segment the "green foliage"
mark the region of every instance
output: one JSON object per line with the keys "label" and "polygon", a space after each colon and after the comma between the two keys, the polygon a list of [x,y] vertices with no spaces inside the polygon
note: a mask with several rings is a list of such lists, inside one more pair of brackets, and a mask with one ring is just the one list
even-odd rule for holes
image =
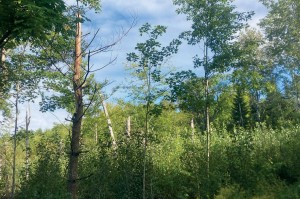
{"label": "green foliage", "polygon": [[24,44],[20,45],[14,49],[6,52],[6,62],[2,63],[5,70],[1,70],[0,87],[0,97],[1,95],[0,104],[0,109],[5,117],[9,117],[11,112],[12,104],[10,98],[15,95],[17,85],[19,89],[18,94],[18,100],[21,104],[26,101],[33,101],[38,95],[38,86],[41,81],[42,77],[40,61],[38,57],[31,52],[28,45]]}
{"label": "green foliage", "polygon": [[[298,162],[296,153],[299,149],[297,142],[299,131],[297,127],[293,129],[272,131],[264,128],[253,131],[238,129],[231,135],[223,129],[223,132],[212,131],[211,150],[210,178],[208,182],[206,170],[205,136],[197,134],[193,141],[191,130],[188,130],[188,115],[181,117],[177,113],[163,109],[162,114],[153,120],[152,138],[152,143],[149,149],[149,153],[147,170],[148,174],[147,195],[160,198],[210,198],[223,196],[228,198],[247,198],[251,197],[262,198],[271,196],[278,197],[287,193],[284,187],[292,187],[299,175],[296,171]],[[117,151],[105,149],[108,145],[104,145],[95,153],[103,154],[89,159],[84,168],[88,168],[84,176],[93,173],[90,180],[85,181],[92,183],[85,188],[85,197],[93,198],[90,189],[99,182],[102,192],[97,192],[95,197],[102,197],[141,198],[142,158],[142,134],[138,131],[133,131],[130,140],[119,135],[119,147]],[[135,116],[140,118],[141,126],[144,120],[139,115]],[[98,170],[110,171],[106,175]],[[92,164],[99,169],[90,169]],[[135,124],[133,128],[139,128]],[[186,126],[184,131],[183,126]]]}
{"label": "green foliage", "polygon": [[239,86],[248,91],[251,95],[255,95],[256,92],[260,93],[260,95],[266,94],[268,90],[269,92],[275,89],[273,71],[274,67],[268,62],[270,61],[264,46],[267,42],[264,39],[261,33],[254,29],[247,29],[240,34],[238,46],[239,46],[240,55],[238,60],[235,65],[234,70],[232,76],[232,81],[235,85]]}
{"label": "green foliage", "polygon": [[[181,41],[177,39],[172,40],[165,47],[160,43],[167,30],[166,26],[145,24],[139,29],[140,35],[145,41],[137,44],[134,52],[127,54],[128,67],[135,81],[131,88],[135,98],[126,103],[120,100],[117,104],[107,104],[117,144],[114,149],[107,125],[107,119],[99,107],[102,100],[98,92],[107,82],[99,84],[95,81],[94,76],[87,77],[91,71],[84,74],[86,63],[82,63],[83,98],[85,109],[80,140],[81,147],[79,160],[79,198],[142,198],[144,194],[148,198],[184,199],[191,198],[300,198],[300,166],[299,89],[299,2],[294,0],[261,0],[271,10],[261,24],[265,31],[268,41],[257,30],[247,29],[236,38],[238,33],[252,14],[236,12],[231,0],[174,0],[174,4],[179,6],[178,12],[187,15],[187,19],[192,22],[191,30],[182,33],[179,38],[187,40],[189,45],[204,44],[204,55],[194,57],[194,68],[204,67],[204,78],[199,77],[192,71],[175,72],[166,78],[166,62],[169,57],[177,53]],[[56,0],[44,1],[21,0],[17,1],[0,0],[0,47],[12,48],[7,54],[7,61],[1,64],[0,91],[1,95],[0,108],[9,117],[9,108],[6,103],[9,98],[9,92],[18,83],[21,89],[21,102],[35,99],[38,86],[42,80],[46,92],[42,95],[41,110],[46,111],[61,108],[74,113],[73,72],[75,23],[87,20],[85,7],[100,11],[100,0],[78,0],[79,6],[72,6],[67,9],[63,1]],[[23,130],[17,131],[16,198],[70,198],[66,190],[69,149],[69,126],[58,125],[47,131],[29,132],[30,148],[30,171],[28,179],[25,174],[25,134]],[[0,198],[8,198],[11,190],[11,160],[13,156],[12,136],[8,134],[0,134]],[[204,134],[207,107],[209,107],[209,118],[211,122],[210,144]],[[131,119],[131,130],[129,135],[126,123],[129,115]],[[31,42],[31,46],[21,46],[25,40]],[[232,68],[232,73],[225,75],[220,74]],[[82,13],[82,19],[73,16],[78,12]],[[194,128],[190,122],[193,118],[198,128]],[[83,42],[83,49],[87,49],[90,45]],[[89,60],[86,51],[81,55]],[[1,124],[1,131],[9,131]],[[210,151],[208,160],[207,145]]]}
{"label": "green foliage", "polygon": [[[210,179],[207,178],[206,165],[207,160],[205,147],[206,137],[198,131],[193,132],[189,125],[191,115],[174,110],[164,102],[161,114],[152,119],[150,139],[152,144],[148,146],[146,195],[155,198],[287,198],[299,198],[299,182],[300,176],[299,159],[300,150],[298,142],[300,133],[298,126],[273,130],[268,129],[263,125],[252,130],[238,128],[229,133],[224,129],[212,129],[210,161]],[[109,106],[110,113],[118,145],[117,149],[112,148],[111,142],[104,114],[92,115],[84,120],[82,143],[82,152],[79,169],[80,189],[79,193],[81,198],[142,198],[143,152],[143,132],[144,118],[143,107],[119,102],[119,105]],[[24,132],[19,132],[17,136],[17,154],[18,188],[16,198],[69,198],[65,188],[67,183],[66,179],[68,135],[68,129],[63,126],[57,126],[50,131],[42,132],[34,132],[30,134],[30,169],[29,180],[25,179],[25,174],[21,173],[25,158],[23,149],[25,144]],[[7,162],[6,167],[1,170],[1,175],[5,177],[5,172],[10,175],[9,159],[12,152],[12,146],[8,137],[2,136],[0,140],[1,145],[6,141],[6,147],[1,148],[1,154],[4,154]],[[129,114],[131,118],[131,137],[125,136],[125,121]],[[1,196],[5,196],[6,184],[5,178],[0,179],[0,190]],[[98,140],[95,140],[95,124],[97,124]]]}
{"label": "green foliage", "polygon": [[293,104],[294,104],[292,100],[284,98],[282,94],[277,91],[268,94],[265,101],[264,100],[263,106],[266,112],[262,115],[263,119],[270,128],[279,128],[284,127],[293,126],[299,123],[299,113],[295,108]]}
{"label": "green foliage", "polygon": [[90,9],[95,9],[96,11],[100,11],[101,7],[101,1],[99,0],[80,0],[78,1],[82,3],[82,4]]}
{"label": "green foliage", "polygon": [[9,62],[6,63],[9,69],[9,77],[8,81],[9,81],[12,87],[14,87],[18,84],[20,91],[19,96],[21,102],[28,101],[33,101],[33,99],[37,97],[38,93],[38,85],[43,77],[41,70],[40,61],[38,57],[30,52],[28,46],[24,44],[13,50],[7,55],[10,59]]}
{"label": "green foliage", "polygon": [[[193,110],[193,108],[188,108],[188,107],[192,105],[186,105],[184,104],[191,103],[194,101],[200,101],[198,100],[194,100],[190,99],[193,95],[196,99],[195,93],[201,93],[200,88],[196,88],[197,86],[199,87],[199,81],[201,81],[201,79],[197,78],[196,74],[190,70],[188,71],[184,71],[173,73],[171,73],[171,77],[167,78],[167,84],[168,82],[170,89],[171,87],[170,94],[171,95],[166,98],[173,102],[175,102],[181,99],[183,100],[182,107],[187,107],[182,109]],[[199,108],[199,105],[194,106]]]}
{"label": "green foliage", "polygon": [[148,37],[144,43],[138,43],[135,48],[138,52],[127,53],[127,59],[131,64],[129,69],[132,76],[137,78],[140,83],[134,82],[133,92],[138,96],[135,96],[137,99],[145,101],[153,102],[162,95],[163,91],[162,89],[161,82],[163,82],[164,75],[162,74],[162,70],[167,70],[163,68],[165,64],[165,62],[172,54],[176,54],[178,50],[178,46],[182,43],[177,39],[175,39],[170,42],[169,45],[162,47],[157,39],[165,33],[167,28],[164,26],[159,25],[152,27],[150,24],[146,23],[139,29],[140,33],[140,37],[145,35]]}
{"label": "green foliage", "polygon": [[[176,103],[176,104],[180,110],[190,112],[194,117],[196,124],[200,127],[201,131],[205,129],[204,123],[205,119],[205,107],[206,103],[205,94],[205,78],[197,77],[196,74],[191,71],[182,71],[180,72],[172,73],[166,80],[169,85],[170,90],[169,96],[166,97],[166,99]],[[215,75],[211,76],[210,83],[211,88],[210,90],[210,94],[208,97],[208,104],[211,108],[211,114],[210,118],[212,123],[218,128],[222,128],[228,125],[227,123],[231,120],[231,114],[228,114],[232,108],[232,89],[228,82],[228,76],[224,75]]]}
{"label": "green foliage", "polygon": [[249,118],[250,107],[245,98],[246,97],[244,93],[238,88],[236,95],[233,102],[232,114],[233,124],[237,126],[245,128],[246,127],[248,127],[249,123],[250,123]]}
{"label": "green foliage", "polygon": [[292,57],[299,59],[299,45],[296,43],[299,42],[299,33],[298,28],[300,23],[299,16],[299,9],[300,5],[298,0],[290,0],[286,1],[280,0],[276,1],[272,0],[267,1],[261,1],[266,5],[269,10],[267,15],[260,24],[262,26],[266,33],[267,38],[271,40],[273,45],[272,48],[273,55],[277,55],[278,57],[274,59],[279,60],[283,59],[284,61],[288,61],[289,58]]}
{"label": "green foliage", "polygon": [[66,21],[64,14],[66,10],[65,2],[62,0],[39,0],[41,1],[25,0],[14,1],[8,0],[2,0],[0,3],[0,16],[1,20],[0,25],[0,47],[1,49],[8,44],[7,48],[10,48],[11,44],[15,42],[18,43],[22,41],[26,41],[37,42],[37,39],[44,40],[49,33],[54,30],[58,32],[62,30]]}
{"label": "green foliage", "polygon": [[59,133],[54,131],[52,134],[41,135],[38,142],[34,152],[36,156],[36,160],[32,163],[28,179],[26,179],[24,173],[23,179],[21,183],[21,188],[15,198],[45,198],[49,199],[62,198],[69,198],[66,192],[66,179],[65,175],[64,170],[66,166],[66,158],[64,148],[64,142],[62,142],[63,137]]}
{"label": "green foliage", "polygon": [[[48,76],[46,76],[47,80],[43,82],[47,92],[41,94],[42,100],[40,103],[40,110],[43,112],[49,111],[53,111],[57,109],[65,109],[69,112],[72,113],[74,110],[74,98],[72,91],[72,82],[70,79],[66,79],[60,72],[50,72],[45,74]],[[50,93],[56,93],[54,94],[50,94],[49,96],[49,91],[53,91]]]}
{"label": "green foliage", "polygon": [[272,0],[266,1],[261,1],[266,5],[269,10],[267,15],[260,24],[264,30],[267,38],[270,42],[267,51],[270,54],[272,63],[278,72],[276,74],[284,80],[280,83],[284,85],[283,91],[284,98],[288,98],[290,100],[285,100],[292,104],[293,110],[296,114],[293,116],[292,120],[298,120],[296,119],[299,115],[299,110],[300,105],[299,96],[299,90],[300,86],[299,77],[300,72],[299,69],[299,61],[300,57],[299,48],[299,26],[300,22],[299,17],[299,10],[300,6],[299,1],[293,0],[284,1],[280,0],[276,1]]}
{"label": "green foliage", "polygon": [[[118,152],[113,151],[111,148],[103,147],[97,149],[99,150],[94,150],[91,154],[83,157],[83,161],[82,176],[87,176],[92,175],[88,178],[83,180],[81,188],[82,198],[95,198],[99,197],[104,198],[141,198],[142,176],[142,166],[143,162],[141,158],[143,153],[142,149],[142,145],[138,145],[141,143],[134,138],[132,139],[138,142],[132,141],[128,141],[126,144],[118,146]],[[96,183],[97,185],[98,189],[94,189]],[[128,145],[133,146],[128,148]]]}
{"label": "green foliage", "polygon": [[190,45],[194,45],[202,43],[208,48],[211,54],[211,59],[204,48],[204,55],[200,57],[196,56],[194,60],[194,67],[200,67],[204,66],[207,73],[210,74],[214,72],[222,72],[227,70],[230,64],[235,58],[237,55],[236,47],[232,42],[234,38],[234,34],[238,32],[244,25],[243,22],[248,20],[253,13],[241,13],[234,11],[235,7],[231,5],[231,1],[225,0],[194,0],[190,1],[182,0],[173,0],[174,4],[180,6],[177,10],[178,13],[187,15],[188,20],[192,21],[192,26],[190,31],[183,32],[180,37],[186,39]]}
{"label": "green foliage", "polygon": [[[4,97],[0,100],[0,111],[2,112],[2,116],[5,118],[9,118],[7,117],[11,116],[11,104],[8,103]],[[4,121],[0,121],[1,124],[5,122]]]}
{"label": "green foliage", "polygon": [[10,139],[9,135],[5,134],[3,135],[1,135],[0,144],[1,145],[0,154],[1,169],[0,176],[0,197],[2,198],[6,197],[8,198],[10,194],[10,189],[9,185],[11,172],[10,166],[11,152],[12,149],[10,145]]}

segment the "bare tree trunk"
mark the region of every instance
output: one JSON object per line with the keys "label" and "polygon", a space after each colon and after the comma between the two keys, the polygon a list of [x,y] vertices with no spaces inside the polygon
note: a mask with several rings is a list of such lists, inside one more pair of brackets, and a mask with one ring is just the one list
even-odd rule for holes
{"label": "bare tree trunk", "polygon": [[1,63],[0,64],[1,68],[2,68],[6,59],[6,51],[3,47],[1,50],[0,48],[1,57],[0,55],[1,59]]}
{"label": "bare tree trunk", "polygon": [[146,168],[147,158],[146,160],[147,152],[147,140],[145,136],[143,139],[144,148],[143,155],[144,156],[143,159],[144,157],[143,166],[143,199],[146,199]]}
{"label": "bare tree trunk", "polygon": [[126,126],[126,135],[129,139],[131,136],[131,118],[130,115],[127,119]]}
{"label": "bare tree trunk", "polygon": [[194,143],[195,131],[194,118],[192,118],[191,123],[191,129],[192,133],[191,131],[192,135],[192,140]]}
{"label": "bare tree trunk", "polygon": [[295,70],[292,69],[291,71],[292,81],[292,90],[293,90],[295,94],[294,98],[295,96],[295,103],[296,111],[299,112],[300,108],[300,99],[299,84],[299,75],[297,75]]}
{"label": "bare tree trunk", "polygon": [[210,117],[209,108],[209,104],[208,100],[209,92],[209,85],[208,76],[205,81],[206,84],[205,89],[206,106],[205,109],[206,125],[206,132],[207,148],[207,172],[208,178],[209,180],[210,164],[210,120],[209,115]]}
{"label": "bare tree trunk", "polygon": [[210,132],[210,114],[209,95],[209,77],[208,58],[208,47],[205,40],[204,45],[204,60],[205,60],[204,64],[204,68],[205,78],[204,76],[205,82],[205,120],[206,134],[206,138],[207,144],[206,142],[207,156],[207,195],[209,195],[210,183]]}
{"label": "bare tree trunk", "polygon": [[0,51],[0,72],[1,76],[0,85],[0,94],[5,91],[7,87],[6,82],[8,77],[7,70],[6,65],[5,67],[6,55],[6,50],[3,48],[1,48]]}
{"label": "bare tree trunk", "polygon": [[26,136],[26,144],[25,148],[26,152],[25,161],[25,172],[26,180],[28,180],[29,176],[29,128],[31,116],[30,113],[30,107],[28,103],[28,110],[26,110],[26,122],[25,126]]}
{"label": "bare tree trunk", "polygon": [[96,122],[95,127],[95,143],[98,144],[98,126]]}
{"label": "bare tree trunk", "polygon": [[[0,49],[0,73],[3,74],[4,74],[4,65],[3,67],[6,58],[5,53],[5,49],[3,48],[4,49]],[[4,155],[3,157],[1,154],[0,159],[0,179],[1,181],[2,177],[3,170],[2,169],[4,160],[3,162]],[[2,84],[4,83],[2,81],[4,80],[3,79],[0,81],[0,84],[0,97],[1,95],[1,90],[3,86]]]}
{"label": "bare tree trunk", "polygon": [[[76,25],[75,51],[74,75],[73,78],[73,86],[75,101],[75,105],[76,109],[72,119],[72,125],[71,146],[69,165],[68,189],[71,195],[72,199],[78,199],[78,163],[80,151],[80,143],[81,129],[83,113],[83,99],[81,81],[81,63],[82,59],[81,46],[81,24],[80,20],[81,16],[78,11],[77,16],[78,21]],[[78,0],[77,5],[78,7]]]}
{"label": "bare tree trunk", "polygon": [[241,104],[239,101],[238,105],[240,117],[240,119],[239,123],[241,127],[244,127],[244,122],[243,115],[241,114],[243,114],[241,106]]}
{"label": "bare tree trunk", "polygon": [[112,126],[112,123],[110,119],[106,104],[104,99],[101,95],[102,100],[102,104],[105,116],[106,116],[109,130],[112,141],[113,147],[115,150],[117,147],[116,140],[114,134]]}
{"label": "bare tree trunk", "polygon": [[258,119],[256,119],[260,126],[261,126],[261,121],[260,108],[260,104],[259,106],[260,100],[260,95],[258,91],[256,91],[255,94],[256,101],[255,104],[256,118]]}
{"label": "bare tree trunk", "polygon": [[15,105],[15,109],[16,113],[15,114],[15,126],[14,130],[13,145],[13,157],[12,174],[12,178],[11,195],[11,199],[13,199],[15,195],[15,185],[16,167],[16,137],[18,129],[18,115],[19,109],[18,105],[19,101],[19,83],[17,83],[16,86],[16,92]]}
{"label": "bare tree trunk", "polygon": [[0,158],[0,181],[2,180],[3,170],[2,172],[3,162],[3,156],[1,153]]}
{"label": "bare tree trunk", "polygon": [[150,104],[151,88],[151,71],[149,67],[144,65],[143,67],[147,74],[147,91],[146,102],[146,106],[145,125],[144,141],[144,152],[143,157],[144,155],[143,170],[143,199],[146,199],[146,176],[147,158],[147,147],[148,143],[149,127],[150,124],[149,123]]}
{"label": "bare tree trunk", "polygon": [[[3,161],[4,157],[4,151],[3,153],[1,148],[0,153],[1,151],[0,156],[0,182],[2,180],[3,174],[3,166],[4,168],[3,164],[4,160]],[[3,146],[3,147],[5,151],[5,146]]]}

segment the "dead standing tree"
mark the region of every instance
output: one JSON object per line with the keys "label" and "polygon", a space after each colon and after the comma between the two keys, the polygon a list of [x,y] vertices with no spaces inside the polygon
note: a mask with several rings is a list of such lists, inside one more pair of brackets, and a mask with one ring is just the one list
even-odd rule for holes
{"label": "dead standing tree", "polygon": [[[73,199],[78,199],[78,188],[80,179],[87,178],[85,177],[79,177],[78,170],[79,157],[82,152],[80,148],[80,144],[82,120],[85,114],[91,105],[96,102],[97,95],[99,95],[99,84],[93,82],[91,74],[96,72],[113,63],[117,58],[111,58],[103,67],[95,67],[89,62],[94,55],[107,52],[112,50],[112,47],[119,43],[123,37],[127,35],[129,31],[135,24],[135,20],[134,19],[129,28],[121,33],[119,37],[110,44],[97,48],[91,50],[91,44],[97,40],[95,40],[100,30],[97,30],[88,43],[82,41],[83,36],[82,33],[82,12],[77,0],[76,19],[75,50],[73,59],[69,59],[72,54],[72,47],[67,48],[63,45],[68,45],[68,41],[63,41],[66,39],[62,39],[62,43],[58,43],[61,41],[61,36],[56,34],[52,36],[51,42],[43,50],[43,55],[46,59],[51,61],[51,65],[48,69],[48,73],[56,73],[59,77],[54,80],[50,77],[45,83],[46,85],[48,81],[53,81],[48,85],[47,90],[51,84],[53,90],[64,95],[56,96],[42,96],[41,111],[52,111],[58,108],[64,108],[73,113],[72,119],[66,119],[72,123],[72,128],[70,134],[70,146],[68,172],[68,190],[72,198]],[[89,95],[89,99],[85,98],[85,94]],[[65,89],[60,85],[66,85]],[[87,62],[82,62],[84,58]],[[72,87],[70,87],[70,82],[72,82]],[[69,36],[70,41],[73,39]],[[73,106],[70,108],[70,103]]]}
{"label": "dead standing tree", "polygon": [[107,120],[108,127],[112,141],[112,145],[115,150],[117,147],[117,145],[114,133],[112,126],[112,123],[110,118],[109,115],[107,108],[107,106],[104,98],[100,93],[100,96],[103,108],[104,113]]}

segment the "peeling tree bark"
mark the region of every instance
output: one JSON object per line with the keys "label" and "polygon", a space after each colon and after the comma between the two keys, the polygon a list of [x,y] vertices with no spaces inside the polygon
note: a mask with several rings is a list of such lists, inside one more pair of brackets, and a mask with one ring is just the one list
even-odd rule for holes
{"label": "peeling tree bark", "polygon": [[[73,76],[73,88],[75,100],[75,112],[72,119],[72,125],[71,146],[69,165],[68,189],[68,190],[71,195],[72,199],[78,199],[78,163],[80,151],[80,143],[81,129],[83,113],[83,98],[81,82],[81,64],[82,60],[81,45],[81,35],[82,37],[81,28],[81,24],[80,20],[81,16],[78,11],[77,16],[78,21],[76,25],[75,51],[74,75]],[[77,3],[78,6],[78,0]]]}

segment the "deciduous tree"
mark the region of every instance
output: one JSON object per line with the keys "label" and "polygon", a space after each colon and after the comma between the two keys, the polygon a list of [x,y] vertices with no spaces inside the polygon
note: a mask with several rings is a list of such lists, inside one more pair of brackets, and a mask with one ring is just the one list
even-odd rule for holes
{"label": "deciduous tree", "polygon": [[133,64],[131,66],[133,71],[133,75],[138,79],[141,84],[138,85],[138,94],[141,98],[142,101],[145,106],[145,111],[144,136],[144,143],[143,186],[143,199],[147,198],[146,193],[146,170],[147,154],[147,150],[149,143],[150,123],[150,119],[151,115],[155,115],[156,110],[154,104],[157,99],[162,96],[162,89],[161,84],[163,77],[161,69],[164,65],[167,58],[173,54],[177,53],[179,44],[182,43],[176,39],[171,41],[169,45],[162,47],[158,40],[159,37],[163,35],[166,31],[167,27],[159,25],[152,27],[150,24],[146,23],[139,30],[141,36],[146,35],[147,38],[145,42],[137,44],[135,48],[138,52],[128,53],[127,60]]}
{"label": "deciduous tree", "polygon": [[194,67],[196,68],[203,67],[204,71],[204,80],[203,82],[205,94],[205,123],[207,135],[207,174],[209,178],[209,158],[210,154],[209,150],[210,136],[210,106],[209,102],[210,90],[210,85],[209,80],[213,74],[226,71],[229,69],[235,57],[235,46],[233,40],[236,33],[244,26],[243,22],[250,18],[251,13],[241,13],[234,10],[235,6],[232,5],[230,0],[173,0],[174,4],[180,6],[177,10],[178,13],[187,15],[187,19],[192,22],[191,30],[182,33],[180,37],[186,39],[190,45],[201,45],[201,51],[194,59]]}
{"label": "deciduous tree", "polygon": [[285,97],[293,101],[295,113],[296,111],[299,115],[300,107],[300,71],[299,67],[300,57],[300,34],[299,30],[300,22],[300,2],[297,0],[261,0],[264,4],[270,11],[260,24],[262,28],[263,28],[270,43],[268,51],[272,58],[275,67],[278,74],[285,79],[284,82],[285,86],[284,88]]}

